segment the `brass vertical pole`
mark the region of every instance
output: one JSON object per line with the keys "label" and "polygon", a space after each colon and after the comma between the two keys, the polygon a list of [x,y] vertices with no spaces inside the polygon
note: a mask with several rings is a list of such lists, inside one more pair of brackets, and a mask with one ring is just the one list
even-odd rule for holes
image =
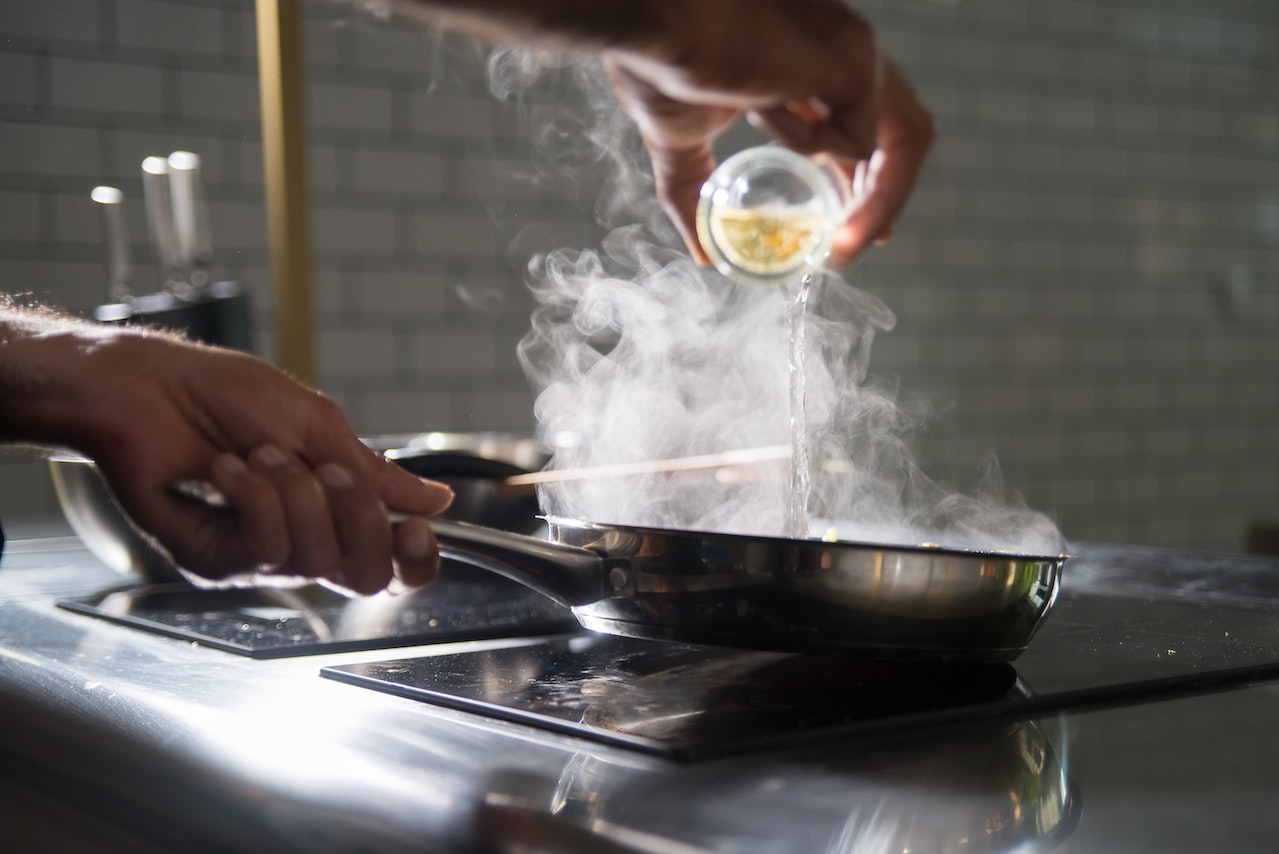
{"label": "brass vertical pole", "polygon": [[310,273],[308,205],[302,66],[302,46],[297,0],[256,0],[263,148],[269,244],[276,300],[277,358],[280,367],[302,382],[313,382],[312,307]]}

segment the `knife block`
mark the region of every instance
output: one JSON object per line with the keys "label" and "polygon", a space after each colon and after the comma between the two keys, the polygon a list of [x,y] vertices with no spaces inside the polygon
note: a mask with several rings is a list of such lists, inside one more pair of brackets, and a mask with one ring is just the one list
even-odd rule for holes
{"label": "knife block", "polygon": [[125,302],[101,305],[94,310],[95,319],[101,323],[157,327],[185,333],[189,338],[210,344],[252,352],[252,328],[248,293],[236,282],[224,281],[215,283],[190,298],[184,298],[165,292],[136,296]]}

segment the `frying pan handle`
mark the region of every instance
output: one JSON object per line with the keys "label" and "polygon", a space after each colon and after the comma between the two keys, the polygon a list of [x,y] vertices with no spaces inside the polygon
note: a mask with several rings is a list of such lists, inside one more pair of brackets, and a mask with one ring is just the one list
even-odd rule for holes
{"label": "frying pan handle", "polygon": [[584,605],[598,601],[609,594],[605,560],[595,551],[470,524],[434,518],[430,522],[443,557],[457,559],[499,574],[569,607]]}
{"label": "frying pan handle", "polygon": [[[607,561],[596,551],[470,524],[435,518],[430,521],[443,557],[458,559],[504,576],[568,607],[590,604],[605,598],[611,591],[608,581],[609,570],[617,561]],[[200,480],[180,480],[169,483],[169,489],[174,493],[212,507],[227,507],[227,499],[213,483]],[[402,514],[390,513],[388,517],[392,524],[403,520]]]}

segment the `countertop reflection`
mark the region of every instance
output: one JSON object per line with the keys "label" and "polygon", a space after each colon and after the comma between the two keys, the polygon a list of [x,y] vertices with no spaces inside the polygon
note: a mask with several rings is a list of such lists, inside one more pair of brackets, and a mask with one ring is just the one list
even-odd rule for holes
{"label": "countertop reflection", "polygon": [[[17,845],[111,841],[141,851],[169,850],[197,837],[210,848],[283,851],[358,850],[564,851],[761,852],[1271,850],[1279,822],[1269,805],[1279,792],[1273,769],[1279,761],[1279,691],[1262,676],[1236,683],[1241,689],[1139,703],[1118,699],[1108,708],[829,738],[695,761],[675,760],[319,678],[321,667],[353,667],[453,652],[515,648],[529,641],[493,640],[271,660],[254,659],[68,612],[53,605],[57,596],[86,595],[119,581],[70,540],[11,542],[0,566],[0,785]],[[1209,661],[1224,625],[1235,626],[1250,650],[1266,648],[1265,607],[1189,606],[1200,618],[1181,627],[1181,654]],[[1141,620],[1148,597],[1131,596],[1104,615],[1132,631],[1138,659],[1164,640],[1160,623]],[[670,674],[605,697],[619,710],[665,696]],[[729,707],[712,691],[693,692],[714,708],[708,727]],[[683,673],[705,683],[702,663],[689,659]],[[1087,630],[1063,619],[1060,632]],[[68,814],[82,817],[83,839]]]}

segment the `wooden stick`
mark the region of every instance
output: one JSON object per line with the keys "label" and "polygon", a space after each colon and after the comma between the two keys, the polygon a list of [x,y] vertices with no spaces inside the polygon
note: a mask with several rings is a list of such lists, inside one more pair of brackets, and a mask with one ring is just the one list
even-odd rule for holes
{"label": "wooden stick", "polygon": [[570,469],[548,470],[508,477],[503,481],[503,485],[512,487],[597,478],[628,476],[721,468],[725,467],[750,465],[765,462],[788,459],[792,453],[788,445],[775,445],[694,456],[640,461]]}

